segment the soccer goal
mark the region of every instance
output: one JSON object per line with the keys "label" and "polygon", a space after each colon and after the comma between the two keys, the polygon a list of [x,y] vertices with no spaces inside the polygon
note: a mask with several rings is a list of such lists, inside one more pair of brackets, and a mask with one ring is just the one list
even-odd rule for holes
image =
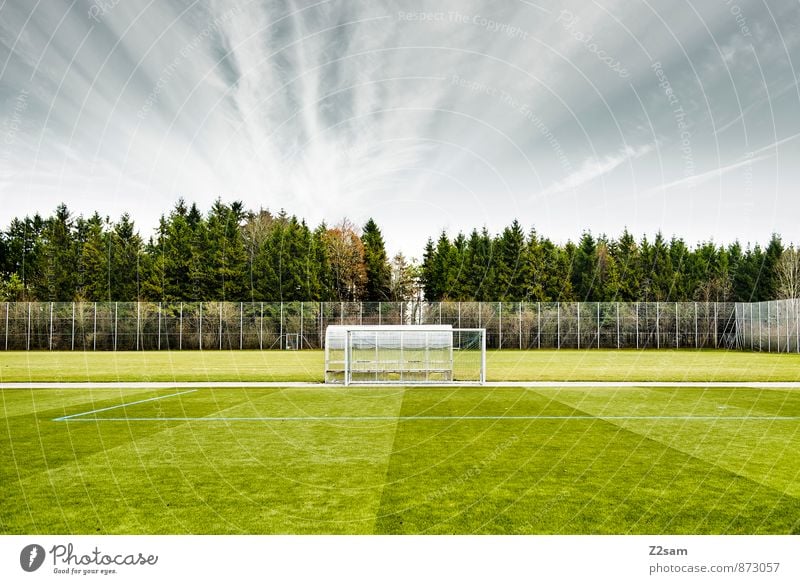
{"label": "soccer goal", "polygon": [[325,383],[354,384],[388,384],[485,383],[486,329],[458,329],[448,325],[387,325],[381,326],[359,325],[331,325],[326,328],[325,359]]}

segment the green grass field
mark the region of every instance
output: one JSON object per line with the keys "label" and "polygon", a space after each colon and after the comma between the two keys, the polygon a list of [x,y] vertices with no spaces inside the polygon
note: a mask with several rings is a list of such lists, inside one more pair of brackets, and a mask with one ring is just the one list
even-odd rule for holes
{"label": "green grass field", "polygon": [[[425,387],[351,388],[318,386],[294,388],[114,389],[0,389],[0,532],[7,534],[363,533],[756,534],[800,534],[800,390],[727,388],[615,388]],[[0,354],[4,381],[107,380],[222,380],[319,379],[322,362],[320,353],[208,353],[168,354]],[[797,356],[715,352],[504,352],[490,354],[490,378],[654,380],[798,380]]]}
{"label": "green grass field", "polygon": [[[323,351],[236,351],[170,352],[0,352],[0,382],[82,381],[322,381],[324,364]],[[735,351],[655,350],[645,351],[623,350],[557,350],[524,351],[505,350],[487,352],[487,376],[492,381],[800,381],[800,354],[749,353]]]}

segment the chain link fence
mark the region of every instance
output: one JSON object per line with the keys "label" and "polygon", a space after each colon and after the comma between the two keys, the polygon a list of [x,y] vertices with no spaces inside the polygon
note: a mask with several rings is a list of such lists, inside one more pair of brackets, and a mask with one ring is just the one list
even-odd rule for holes
{"label": "chain link fence", "polygon": [[669,302],[642,303],[450,302],[311,302],[245,303],[212,302],[190,303],[0,303],[0,350],[69,350],[92,351],[318,349],[324,346],[325,330],[329,324],[450,324],[457,328],[486,328],[488,349],[576,348],[721,348],[779,352],[800,352],[798,300],[757,303]]}

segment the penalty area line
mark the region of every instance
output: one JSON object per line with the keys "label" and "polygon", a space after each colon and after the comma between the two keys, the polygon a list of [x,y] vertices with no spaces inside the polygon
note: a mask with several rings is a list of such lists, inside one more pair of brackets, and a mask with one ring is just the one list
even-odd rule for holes
{"label": "penalty area line", "polygon": [[610,420],[703,421],[800,421],[800,416],[635,416],[602,416],[578,415],[576,416],[320,416],[280,417],[113,417],[78,418],[74,417],[60,418],[54,421],[109,422],[136,422],[159,421],[188,422],[344,422],[379,421],[483,421],[497,421],[580,420]]}
{"label": "penalty area line", "polygon": [[[136,401],[94,410],[60,417],[52,420],[57,422],[64,421],[69,421],[77,419],[81,419],[80,417],[120,408],[124,408],[128,406],[145,403],[177,396],[196,392],[198,390],[189,390],[162,396],[158,396],[151,398]],[[92,418],[95,419],[102,419],[100,418]]]}

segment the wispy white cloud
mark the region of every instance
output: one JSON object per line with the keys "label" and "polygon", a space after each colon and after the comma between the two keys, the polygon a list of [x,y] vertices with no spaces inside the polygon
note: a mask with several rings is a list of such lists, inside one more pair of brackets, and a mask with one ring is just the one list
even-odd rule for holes
{"label": "wispy white cloud", "polygon": [[575,189],[613,171],[622,164],[645,155],[654,149],[655,144],[647,144],[636,148],[627,145],[618,152],[601,158],[593,157],[587,158],[579,169],[561,180],[556,182],[537,194],[538,197],[544,197]]}
{"label": "wispy white cloud", "polygon": [[776,148],[800,137],[800,132],[759,148],[731,163],[702,173],[673,181],[654,188],[647,191],[648,194],[653,192],[665,190],[683,186],[694,187],[735,170],[765,159],[774,157]]}

